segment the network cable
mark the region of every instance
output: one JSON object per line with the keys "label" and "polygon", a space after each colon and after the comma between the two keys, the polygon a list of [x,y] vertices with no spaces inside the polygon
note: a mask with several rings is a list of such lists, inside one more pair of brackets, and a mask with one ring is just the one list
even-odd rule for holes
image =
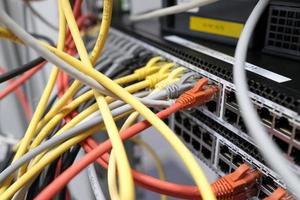
{"label": "network cable", "polygon": [[38,66],[46,60],[41,57],[39,57],[27,63],[21,67],[15,68],[7,72],[1,74],[0,77],[0,83],[2,83],[10,79],[14,78],[19,75],[20,75],[29,70],[33,68]]}
{"label": "network cable", "polygon": [[[37,200],[42,199],[45,197],[53,196],[58,190],[60,190],[63,185],[70,181],[73,176],[78,173],[86,166],[103,154],[103,153],[108,150],[103,148],[110,148],[111,142],[104,142],[99,146],[84,157],[80,162],[85,165],[74,165],[71,167],[53,182],[41,193],[36,198]],[[158,116],[163,119],[167,117],[172,113],[176,112],[180,109],[183,109],[197,105],[204,101],[208,101],[212,98],[212,94],[219,90],[213,87],[207,90],[207,92],[203,93],[203,96],[197,94],[195,93],[201,92],[207,80],[201,80],[194,88],[180,97],[175,104],[159,113],[158,112]],[[133,126],[121,133],[122,139],[127,139],[150,126],[149,122],[143,121]],[[191,98],[191,94],[195,94],[195,99]],[[188,101],[186,95],[190,96]]]}
{"label": "network cable", "polygon": [[255,7],[248,19],[242,32],[239,40],[237,46],[235,53],[234,74],[234,83],[236,88],[238,104],[241,109],[241,113],[247,127],[255,142],[258,146],[261,151],[262,155],[266,158],[267,162],[272,166],[272,168],[280,174],[282,179],[286,182],[287,186],[291,188],[297,197],[300,198],[300,194],[299,187],[300,183],[299,179],[292,171],[288,161],[282,156],[282,153],[270,138],[262,124],[258,116],[248,95],[248,88],[246,79],[245,67],[244,69],[247,53],[248,45],[256,24],[268,4],[269,0],[260,0]]}
{"label": "network cable", "polygon": [[[118,96],[126,102],[133,106],[137,110],[157,128],[158,128],[165,137],[175,148],[178,154],[180,155],[194,177],[200,191],[205,199],[213,198],[213,194],[210,187],[207,183],[204,176],[191,155],[185,147],[173,134],[166,125],[165,125],[156,117],[142,104],[123,89],[97,71],[91,68],[85,68],[83,63],[52,47],[45,45],[48,48],[61,58],[68,59],[68,63],[76,67],[80,72],[80,73],[72,68],[66,63],[58,59],[49,52],[44,49],[29,36],[22,32],[18,32],[12,21],[1,11],[0,17],[6,26],[10,29],[26,44],[33,47],[45,56],[48,60],[54,62],[56,64],[63,64],[57,66],[61,67],[64,66],[67,71],[73,73],[81,82],[86,83],[93,88],[100,89],[101,92],[107,95]],[[69,147],[80,141],[91,134],[100,127],[99,126],[89,130],[89,131],[84,134],[66,141],[64,144]],[[26,176],[28,177],[31,171],[31,169],[22,176],[10,187],[3,193],[3,198],[15,189],[24,181]],[[77,84],[70,87],[69,93],[65,97],[64,101],[59,102],[66,102],[75,92],[81,84]],[[87,53],[83,52],[85,48],[82,44],[81,54],[86,61],[86,63],[90,62]],[[65,151],[65,147],[61,146],[52,151],[60,154]],[[108,92],[102,88],[98,83],[102,84],[111,92]],[[41,161],[50,162],[50,158],[44,157]],[[148,79],[152,85],[153,80]],[[35,170],[38,164],[33,166]],[[81,38],[78,34],[76,38]],[[108,121],[113,121],[113,118]],[[83,73],[87,75],[86,78]],[[76,25],[74,25],[74,26],[76,30]],[[57,113],[56,111],[52,113]],[[55,107],[59,108],[60,106]]]}
{"label": "network cable", "polygon": [[193,1],[165,8],[160,9],[147,13],[146,13],[135,15],[130,16],[130,20],[133,21],[139,21],[143,20],[156,18],[164,16],[176,14],[181,13],[194,8],[200,7],[211,4],[217,1],[218,0],[193,0]]}
{"label": "network cable", "polygon": [[[29,122],[29,120],[30,120],[32,116],[32,112],[27,99],[25,95],[22,90],[18,87],[15,89],[15,93],[18,98],[19,102],[23,109],[24,114]],[[0,74],[6,73],[4,69],[0,67]],[[13,84],[13,82],[11,81],[9,81],[9,85]],[[1,92],[0,95],[1,97]]]}

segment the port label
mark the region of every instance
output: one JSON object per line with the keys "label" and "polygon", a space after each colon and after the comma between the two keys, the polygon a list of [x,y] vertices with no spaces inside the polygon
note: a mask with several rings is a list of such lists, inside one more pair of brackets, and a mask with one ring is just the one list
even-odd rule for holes
{"label": "port label", "polygon": [[[234,60],[235,61],[233,57],[218,51],[211,49],[207,47],[190,41],[174,35],[171,35],[163,37],[167,40],[183,46],[199,52],[204,54],[215,58],[221,60],[230,64],[234,64]],[[245,65],[245,69],[256,74],[274,81],[280,83],[286,82],[292,80],[289,78],[284,76],[265,69],[247,62]]]}

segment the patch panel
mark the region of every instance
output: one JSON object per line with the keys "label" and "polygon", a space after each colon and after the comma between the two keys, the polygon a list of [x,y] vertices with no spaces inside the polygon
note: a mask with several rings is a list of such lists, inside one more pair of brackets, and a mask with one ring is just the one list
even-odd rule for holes
{"label": "patch panel", "polygon": [[210,81],[210,84],[213,84],[218,86],[220,90],[218,94],[216,95],[215,95],[214,99],[213,99],[209,102],[204,105],[203,108],[205,109],[216,116],[217,117],[221,116],[220,115],[221,108],[222,104],[221,106],[222,97],[221,99],[222,95],[222,91],[223,85],[218,82],[214,81]]}
{"label": "patch panel", "polygon": [[278,186],[274,181],[272,178],[264,176],[265,177],[262,177],[261,183],[263,188],[269,192],[272,193]]}
{"label": "patch panel", "polygon": [[[203,114],[196,117],[190,115],[194,113],[180,112],[176,114],[181,116],[174,117],[174,121],[173,125],[175,132],[178,131],[180,132],[185,129],[178,119],[185,119],[189,118],[194,127],[191,132],[189,132],[191,139],[187,144],[188,147],[192,149],[195,154],[206,163],[210,164],[209,166],[221,176],[234,171],[235,169],[243,163],[247,163],[253,167],[261,171],[263,175],[257,196],[261,198],[269,195],[279,186],[284,186],[279,178],[274,175],[275,173],[271,170],[265,167],[263,160],[257,160],[254,158],[255,154],[260,154],[256,151],[252,151],[254,153],[249,153],[253,150],[251,144],[246,148],[247,143],[240,146],[239,141],[235,138],[231,138],[232,135],[224,129],[220,125],[216,125],[216,126],[215,131],[205,126],[209,126],[209,122],[204,118],[207,117]],[[211,143],[206,141],[210,141],[209,139],[207,140],[207,135],[214,141]],[[208,149],[207,143],[211,144]],[[182,136],[183,141],[185,141],[184,136]],[[210,156],[213,152],[214,156]],[[211,128],[215,126],[210,126]],[[253,156],[248,156],[250,154]]]}
{"label": "patch panel", "polygon": [[287,143],[283,140],[278,137],[274,136],[273,135],[273,140],[283,152],[287,154],[288,153],[289,145],[288,143]]}
{"label": "patch panel", "polygon": [[[277,111],[268,106],[267,106],[256,100],[253,100],[253,102],[257,108],[257,112],[261,119],[263,123],[267,128],[271,128],[275,131],[282,134],[289,136],[293,135],[294,127],[297,130],[299,126],[299,122],[296,117],[296,119],[290,116],[288,116]],[[237,105],[233,104],[231,100],[227,98],[225,98],[225,107],[235,107],[235,109],[230,109],[236,111],[234,112],[238,112],[238,108]],[[226,90],[225,94],[226,92],[227,96],[230,92],[230,96],[235,95],[235,92],[231,90]],[[227,114],[225,112],[223,117],[226,119],[227,118]],[[231,121],[229,121],[230,123],[231,125]]]}
{"label": "patch panel", "polygon": [[274,122],[273,123],[274,117],[273,113],[270,112],[269,109],[265,108],[267,107],[262,107],[257,109],[258,113],[258,114],[260,117],[263,123],[268,127],[272,127],[272,125]]}
{"label": "patch panel", "polygon": [[225,95],[225,99],[226,105],[231,106],[234,108],[238,109],[238,106],[236,97],[235,92],[228,89],[226,89]]}
{"label": "patch panel", "polygon": [[221,159],[219,159],[218,164],[218,169],[224,173],[224,174],[228,174],[230,171],[230,164],[229,164],[223,160]]}
{"label": "patch panel", "polygon": [[292,158],[296,165],[300,166],[300,150],[298,148],[292,147],[291,154],[291,158]]}
{"label": "patch panel", "polygon": [[[229,148],[228,149],[230,157],[228,162],[228,158],[226,159],[225,159],[221,156],[219,157],[218,162],[218,167],[221,171],[223,173],[227,174],[229,170],[231,172],[233,171],[242,163],[247,163],[253,166],[254,167],[251,162],[250,163],[248,159],[245,159],[239,154],[233,151]],[[274,177],[266,175],[263,175],[261,179],[261,183],[259,187],[258,197],[264,197],[272,193],[278,186],[278,184],[274,181]],[[219,146],[226,147],[228,145],[220,143],[222,144]]]}
{"label": "patch panel", "polygon": [[[261,183],[259,187],[261,191],[257,192],[259,197],[266,196],[272,193],[279,185],[276,178],[271,175],[266,171],[261,169],[254,164],[253,163],[251,159],[243,157],[243,156],[240,152],[236,152],[234,151],[230,148],[228,148],[228,144],[223,143],[221,142],[220,146],[224,148],[225,147],[227,147],[228,151],[228,155],[230,155],[229,161],[221,156],[219,158],[218,163],[227,163],[230,172],[234,171],[241,163],[247,163],[253,167],[256,168],[261,171],[263,175],[262,174]],[[224,170],[224,165],[222,169],[221,167],[223,173],[227,173]],[[225,170],[227,170],[226,167]]]}
{"label": "patch panel", "polygon": [[220,148],[220,155],[227,159],[229,162],[231,157],[232,157],[231,152],[227,146],[223,145],[221,145]]}
{"label": "patch panel", "polygon": [[300,143],[300,128],[296,128],[295,131],[294,137],[294,141]]}
{"label": "patch panel", "polygon": [[232,160],[232,164],[236,167],[237,167],[244,163],[244,160],[240,155],[236,154],[234,156],[233,154]]}
{"label": "patch panel", "polygon": [[276,118],[275,121],[275,129],[281,133],[282,133],[288,136],[291,136],[293,131],[293,126],[286,117],[282,116],[283,117]]}
{"label": "patch panel", "polygon": [[246,140],[245,140],[231,131],[218,123],[201,112],[195,109],[194,113],[181,112],[185,114],[184,115],[188,116],[198,124],[200,122],[207,124],[215,131],[221,135],[223,137],[227,139],[239,147],[239,148],[248,150],[247,153],[263,163],[263,159],[258,150],[253,144]]}
{"label": "patch panel", "polygon": [[227,121],[229,124],[233,125],[237,125],[238,121],[239,115],[237,111],[233,111],[233,110],[229,108],[225,108],[224,118],[226,122]]}
{"label": "patch panel", "polygon": [[[255,106],[257,109],[258,114],[270,134],[271,134],[274,141],[282,151],[286,154],[289,159],[293,162],[299,167],[299,158],[295,152],[300,152],[299,139],[300,139],[299,128],[299,123],[292,118],[280,113],[275,111],[269,107],[262,104],[256,101],[254,101]],[[247,131],[244,124],[234,100],[235,99],[231,96],[235,96],[235,92],[232,90],[226,90],[225,94],[225,110],[223,115],[223,119],[230,124],[233,128],[233,130],[236,129],[245,133]]]}
{"label": "patch panel", "polygon": [[[198,126],[194,125],[192,131],[187,131],[185,128],[184,124],[180,123],[181,122],[177,120],[175,116],[174,119],[175,119],[174,126],[174,130],[177,135],[181,136],[184,142],[188,144],[200,157],[204,158],[205,162],[212,163],[214,158],[215,150],[216,138],[212,135],[203,129]],[[189,119],[187,115],[182,115],[181,119]],[[193,134],[190,133],[192,132]]]}
{"label": "patch panel", "polygon": [[[129,37],[122,33],[113,29],[112,31],[116,36],[125,38],[140,45],[156,54],[163,56],[164,58],[198,73],[198,77],[208,77],[211,83],[215,84],[220,86],[220,93],[210,102],[203,106],[187,111],[176,113],[171,124],[176,133],[196,155],[221,175],[232,171],[238,167],[241,163],[245,162],[261,171],[264,176],[264,181],[260,186],[260,190],[258,194],[260,198],[267,196],[272,192],[274,187],[278,186],[285,187],[280,179],[266,164],[259,151],[248,134],[238,106],[234,86],[232,83],[232,74],[224,69],[215,64],[212,64],[210,59],[206,60],[200,57],[195,56],[175,47],[162,46],[145,39],[145,42]],[[287,156],[294,163],[293,168],[300,175],[300,116],[296,108],[298,108],[300,101],[288,95],[282,93],[259,82],[250,79],[248,83],[250,90],[250,96],[263,123],[274,140]],[[222,62],[216,61],[215,63],[222,65]]]}

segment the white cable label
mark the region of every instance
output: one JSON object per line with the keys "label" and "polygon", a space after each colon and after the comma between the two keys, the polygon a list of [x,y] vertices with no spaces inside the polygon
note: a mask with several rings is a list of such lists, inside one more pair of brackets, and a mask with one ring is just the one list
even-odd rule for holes
{"label": "white cable label", "polygon": [[[202,45],[198,44],[195,43],[182,38],[174,35],[171,35],[163,37],[167,40],[199,52],[218,59],[228,63],[230,64],[234,64],[234,57],[228,55],[218,51],[214,50]],[[265,69],[247,62],[245,68],[246,70],[274,81],[280,83],[286,82],[292,80],[289,78],[281,75]]]}

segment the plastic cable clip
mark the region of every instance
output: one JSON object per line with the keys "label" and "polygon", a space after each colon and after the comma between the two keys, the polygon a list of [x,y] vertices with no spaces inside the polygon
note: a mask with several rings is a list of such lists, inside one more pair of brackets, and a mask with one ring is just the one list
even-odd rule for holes
{"label": "plastic cable clip", "polygon": [[206,78],[202,78],[197,82],[193,88],[187,91],[180,96],[175,102],[181,104],[182,108],[182,109],[186,109],[198,106],[208,102],[208,101],[212,100],[215,94],[219,91],[219,87],[214,85],[207,85],[208,83],[208,79]]}

